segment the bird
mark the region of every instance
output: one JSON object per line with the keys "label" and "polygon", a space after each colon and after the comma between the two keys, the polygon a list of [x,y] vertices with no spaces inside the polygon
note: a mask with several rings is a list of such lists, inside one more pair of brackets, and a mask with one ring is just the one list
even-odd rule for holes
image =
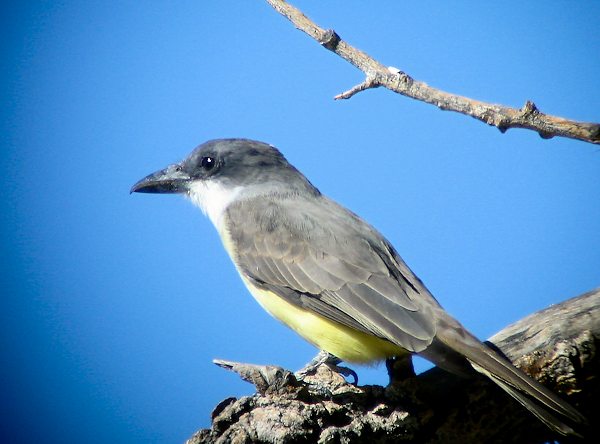
{"label": "bird", "polygon": [[322,351],[312,362],[317,364],[327,359],[362,364],[409,356],[416,354],[451,372],[462,374],[466,365],[488,377],[551,429],[561,435],[579,435],[577,428],[586,423],[585,417],[560,397],[515,367],[504,357],[474,336],[444,309],[421,281],[406,264],[389,241],[372,226],[357,215],[324,195],[272,145],[248,139],[232,138],[210,140],[196,147],[187,158],[149,175],[134,184],[130,192],[182,194],[206,214],[216,229],[243,282],[260,305],[270,314]]}

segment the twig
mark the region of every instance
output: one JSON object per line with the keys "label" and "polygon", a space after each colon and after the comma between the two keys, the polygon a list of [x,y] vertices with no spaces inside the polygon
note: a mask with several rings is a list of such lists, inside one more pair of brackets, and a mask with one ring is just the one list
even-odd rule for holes
{"label": "twig", "polygon": [[336,96],[335,99],[348,99],[358,92],[368,89],[382,86],[392,91],[436,106],[443,110],[453,111],[468,115],[489,125],[497,127],[502,133],[511,128],[524,128],[538,132],[541,137],[547,139],[557,136],[575,139],[595,144],[600,144],[600,124],[575,121],[542,113],[533,102],[528,100],[522,108],[518,109],[496,104],[492,104],[449,93],[429,86],[425,83],[415,80],[404,72],[392,67],[386,67],[365,53],[347,44],[332,30],[326,30],[318,26],[295,7],[282,0],[266,0],[273,8],[292,22],[296,28],[304,32],[317,41],[323,46],[341,57],[365,73],[366,81]]}

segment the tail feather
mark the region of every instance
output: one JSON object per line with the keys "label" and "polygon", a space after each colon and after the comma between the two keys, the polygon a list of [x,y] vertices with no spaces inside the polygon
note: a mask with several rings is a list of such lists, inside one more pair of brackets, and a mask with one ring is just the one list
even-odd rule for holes
{"label": "tail feather", "polygon": [[[534,415],[548,427],[560,434],[566,436],[570,435],[584,438],[575,429],[560,419],[549,410],[546,405],[543,406],[536,402],[519,390],[476,364],[471,363],[474,369],[487,376],[506,392]],[[582,419],[575,419],[571,414],[568,416],[571,421],[579,423]]]}
{"label": "tail feather", "polygon": [[487,376],[550,428],[560,434],[567,435],[581,436],[569,423],[574,426],[586,424],[586,418],[569,404],[554,393],[512,365],[509,361],[481,342],[461,327],[460,329],[452,328],[438,330],[437,339],[455,352],[465,357],[475,370]]}

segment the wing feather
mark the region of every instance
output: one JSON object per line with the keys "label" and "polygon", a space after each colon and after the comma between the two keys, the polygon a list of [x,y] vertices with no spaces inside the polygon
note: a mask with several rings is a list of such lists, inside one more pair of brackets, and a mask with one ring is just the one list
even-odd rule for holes
{"label": "wing feather", "polygon": [[300,283],[293,274],[290,269],[289,264],[282,260],[277,260],[279,261],[274,261],[274,264],[277,268],[284,283],[283,285],[291,289],[294,289],[301,292],[306,292],[306,289]]}
{"label": "wing feather", "polygon": [[[377,231],[353,214],[325,198],[307,202],[295,202],[291,199],[256,199],[241,205],[231,204],[227,211],[229,233],[234,249],[234,260],[239,269],[260,285],[267,288],[289,302],[314,311],[329,319],[391,341],[410,351],[420,352],[429,345],[435,335],[436,326],[432,308],[435,300]],[[249,225],[248,219],[258,222]]]}
{"label": "wing feather", "polygon": [[419,306],[413,301],[403,289],[399,289],[399,284],[395,279],[388,276],[372,275],[365,282],[365,284],[381,296],[385,298],[395,306],[399,306],[408,311],[415,312],[419,310]]}
{"label": "wing feather", "polygon": [[372,272],[363,268],[351,264],[342,258],[327,253],[323,253],[319,261],[319,266],[332,275],[346,282],[357,283],[364,282],[372,276]]}
{"label": "wing feather", "polygon": [[355,297],[354,301],[358,300],[362,301],[365,306],[369,306],[371,310],[377,313],[382,317],[386,319],[396,327],[390,334],[393,337],[401,337],[407,335],[421,341],[428,341],[432,333],[429,322],[431,315],[430,311],[426,308],[417,312],[407,310],[399,304],[395,304],[389,300],[387,295],[383,300],[380,293],[374,294],[374,292],[369,286],[363,285],[353,285],[349,287]]}
{"label": "wing feather", "polygon": [[300,288],[296,288],[290,287],[294,290],[300,291],[302,293],[315,294],[319,294],[322,290],[322,288],[302,270],[298,263],[286,263],[284,262],[280,265],[286,266],[289,271],[300,285]]}
{"label": "wing feather", "polygon": [[312,255],[308,255],[303,261],[298,263],[297,266],[301,268],[304,273],[319,287],[321,291],[328,290],[333,290],[331,291],[339,290],[345,283],[345,281],[331,274],[321,266],[320,261]]}

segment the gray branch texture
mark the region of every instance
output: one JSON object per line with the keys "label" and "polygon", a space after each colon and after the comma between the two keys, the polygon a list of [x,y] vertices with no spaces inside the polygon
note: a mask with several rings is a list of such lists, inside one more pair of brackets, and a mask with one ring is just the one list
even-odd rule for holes
{"label": "gray branch texture", "polygon": [[347,99],[364,90],[381,86],[399,94],[434,105],[443,110],[453,111],[470,116],[489,125],[494,126],[503,132],[511,128],[522,128],[535,131],[543,138],[548,139],[557,136],[575,139],[595,144],[600,144],[600,123],[580,122],[545,114],[531,101],[527,100],[522,108],[513,108],[497,104],[492,104],[449,93],[432,87],[423,82],[414,79],[406,73],[396,68],[383,65],[364,52],[353,47],[343,40],[334,30],[321,28],[295,7],[282,0],[266,0],[274,9],[292,22],[294,26],[314,39],[327,49],[333,52],[363,72],[366,77],[362,83],[336,96],[335,99]]}
{"label": "gray branch texture", "polygon": [[[386,387],[373,385],[354,386],[325,366],[321,366],[316,375],[299,382],[290,371],[278,367],[216,361],[217,365],[233,371],[257,387],[257,395],[224,399],[213,411],[211,428],[198,431],[187,443],[382,443],[412,442],[421,443],[525,443],[570,442],[564,438],[553,436],[544,425],[486,378],[460,378],[436,368],[417,376],[412,375],[405,362],[398,363],[400,377],[396,378]],[[506,328],[491,338],[490,343],[504,353],[515,365],[566,399],[588,418],[590,424],[585,440],[575,440],[571,442],[595,442],[600,433],[600,359],[597,351],[600,340],[600,288],[531,315]]]}

